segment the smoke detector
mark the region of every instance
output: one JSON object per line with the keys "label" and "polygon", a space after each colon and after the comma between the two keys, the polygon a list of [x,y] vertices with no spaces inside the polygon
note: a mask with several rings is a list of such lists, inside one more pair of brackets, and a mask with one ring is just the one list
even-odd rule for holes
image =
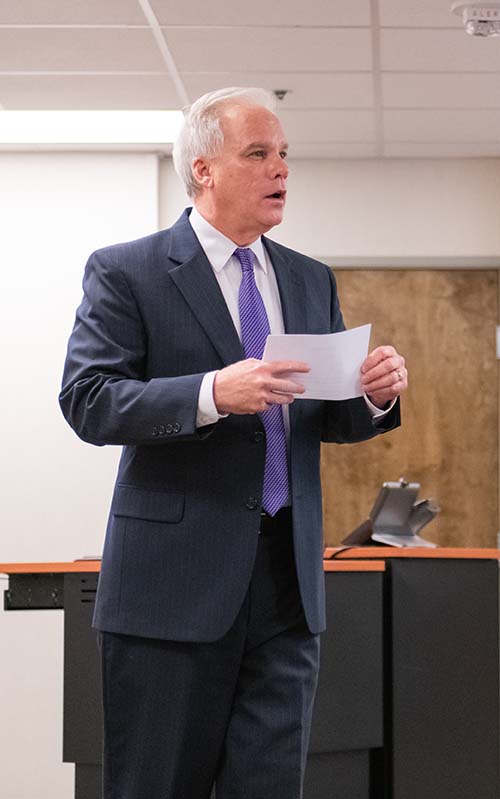
{"label": "smoke detector", "polygon": [[481,2],[477,3],[471,2],[466,3],[460,2],[454,2],[451,8],[452,12],[462,17],[462,22],[467,33],[471,35],[485,37],[500,36],[500,1],[498,2]]}

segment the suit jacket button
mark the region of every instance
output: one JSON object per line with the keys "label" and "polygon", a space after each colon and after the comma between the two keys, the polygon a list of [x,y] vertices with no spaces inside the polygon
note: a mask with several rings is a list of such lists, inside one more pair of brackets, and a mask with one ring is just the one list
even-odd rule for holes
{"label": "suit jacket button", "polygon": [[258,500],[254,497],[249,497],[246,502],[245,505],[249,510],[255,510],[258,506],[259,505]]}
{"label": "suit jacket button", "polygon": [[164,435],[165,433],[165,426],[163,425],[159,425],[158,431],[159,429],[159,435]]}
{"label": "suit jacket button", "polygon": [[166,432],[167,434],[171,434],[173,431],[173,425],[169,423],[166,426]]}
{"label": "suit jacket button", "polygon": [[179,422],[175,422],[173,426],[173,432],[176,433],[180,432],[182,428],[182,426]]}
{"label": "suit jacket button", "polygon": [[152,428],[152,435],[154,436],[158,436],[159,432],[158,427],[157,428],[156,426]]}
{"label": "suit jacket button", "polygon": [[255,442],[260,443],[264,440],[264,434],[262,431],[258,431],[254,433],[254,440]]}

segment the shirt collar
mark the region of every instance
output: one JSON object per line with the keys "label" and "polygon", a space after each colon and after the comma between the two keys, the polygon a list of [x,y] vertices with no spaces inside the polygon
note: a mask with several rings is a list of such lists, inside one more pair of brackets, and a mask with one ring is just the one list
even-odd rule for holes
{"label": "shirt collar", "polygon": [[[195,206],[193,207],[189,216],[189,221],[197,237],[199,242],[205,253],[215,272],[219,272],[226,266],[238,245],[236,244],[208,222],[200,213]],[[255,263],[267,274],[267,264],[264,247],[260,236],[258,239],[247,246],[254,253],[255,259]]]}

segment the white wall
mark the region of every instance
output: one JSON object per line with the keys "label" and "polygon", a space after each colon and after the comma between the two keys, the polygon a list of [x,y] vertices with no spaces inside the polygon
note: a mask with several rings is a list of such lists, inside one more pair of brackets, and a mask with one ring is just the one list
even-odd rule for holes
{"label": "white wall", "polygon": [[[347,160],[339,161],[303,160],[291,161],[287,205],[283,223],[268,234],[273,238],[295,249],[317,257],[370,259],[496,257],[500,255],[500,159],[400,160]],[[160,168],[160,226],[165,227],[173,222],[188,201],[169,160],[164,160]]]}
{"label": "white wall", "polygon": [[[148,154],[19,154],[0,154],[0,341],[1,363],[0,415],[2,430],[0,464],[1,495],[0,512],[0,562],[68,561],[84,555],[100,553],[119,448],[96,448],[79,441],[66,424],[56,403],[67,342],[81,294],[81,280],[86,259],[94,248],[144,235],[157,228],[158,169],[156,157]],[[0,612],[0,705],[2,712],[0,731],[0,793],[3,799],[49,796],[53,799],[70,799],[73,795],[74,767],[62,764],[62,686],[63,620],[61,611]],[[8,587],[3,579],[0,588]]]}
{"label": "white wall", "polygon": [[[155,156],[143,154],[0,154],[0,323],[1,369],[0,416],[2,427],[0,529],[0,561],[62,561],[100,552],[118,453],[114,448],[94,448],[79,441],[66,425],[56,404],[67,339],[80,297],[83,266],[90,252],[99,246],[140,236],[156,229],[173,223],[188,201],[168,159],[160,163],[159,178]],[[403,257],[491,257],[500,255],[500,160],[390,161],[292,161],[288,204],[284,224],[270,234],[283,243],[316,256],[396,259]],[[53,799],[73,799],[73,767],[62,763],[62,612],[0,613],[0,792],[3,799],[49,796]]]}

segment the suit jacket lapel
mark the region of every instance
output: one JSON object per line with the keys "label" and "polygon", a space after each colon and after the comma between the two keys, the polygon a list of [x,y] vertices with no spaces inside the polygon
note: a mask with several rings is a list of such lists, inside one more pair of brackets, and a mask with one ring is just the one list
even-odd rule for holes
{"label": "suit jacket lapel", "polygon": [[179,265],[170,270],[171,277],[205,331],[225,365],[244,359],[243,349],[236,330],[213,270],[190,225],[186,211],[172,229],[171,239],[168,256]]}
{"label": "suit jacket lapel", "polygon": [[[189,214],[186,210],[172,229],[168,257],[179,265],[169,271],[174,282],[215,347],[224,364],[229,364],[244,358],[244,352],[230,314],[212,268],[189,223]],[[307,329],[307,322],[304,299],[305,289],[302,276],[294,268],[293,258],[281,247],[263,236],[264,245],[270,256],[276,276],[280,293],[284,323],[285,333],[304,333]]]}
{"label": "suit jacket lapel", "polygon": [[263,237],[264,244],[270,256],[277,279],[282,307],[285,333],[307,333],[307,321],[304,298],[305,294],[305,288],[302,276],[294,267],[293,258],[287,254],[285,250],[274,242]]}

